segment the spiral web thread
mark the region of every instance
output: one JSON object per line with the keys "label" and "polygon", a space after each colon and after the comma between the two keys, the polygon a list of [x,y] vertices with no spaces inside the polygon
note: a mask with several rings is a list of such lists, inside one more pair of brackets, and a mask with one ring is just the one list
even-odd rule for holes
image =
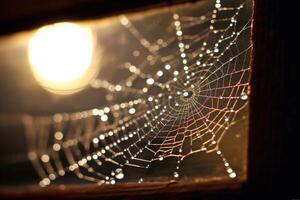
{"label": "spiral web thread", "polygon": [[[197,152],[214,153],[218,155],[222,161],[230,178],[234,178],[238,175],[231,167],[219,146],[223,136],[232,125],[237,122],[236,116],[239,112],[247,107],[250,73],[250,58],[252,47],[250,43],[251,21],[251,16],[245,20],[239,20],[241,15],[249,9],[251,1],[224,1],[217,0],[213,2],[209,0],[201,3],[213,4],[209,10],[199,16],[187,16],[184,12],[168,10],[171,23],[164,30],[164,38],[159,38],[155,42],[151,42],[134,26],[129,17],[123,15],[119,17],[120,26],[131,34],[139,43],[141,47],[149,53],[138,66],[125,61],[120,67],[130,72],[127,77],[115,84],[103,79],[93,80],[90,85],[91,88],[106,90],[109,103],[101,107],[74,113],[62,113],[46,117],[32,117],[31,121],[27,123],[26,130],[28,141],[28,156],[41,179],[40,186],[44,187],[59,178],[73,173],[80,179],[100,183],[108,183],[113,184],[126,178],[125,167],[137,168],[147,170],[155,161],[160,162],[170,157],[177,158],[177,164],[174,171],[170,172],[175,179],[181,176],[179,172],[181,162],[187,157]],[[136,181],[140,183],[144,181],[143,177],[136,177]],[[242,40],[250,40],[246,45],[242,45]],[[133,55],[138,56],[139,52],[134,50]]]}

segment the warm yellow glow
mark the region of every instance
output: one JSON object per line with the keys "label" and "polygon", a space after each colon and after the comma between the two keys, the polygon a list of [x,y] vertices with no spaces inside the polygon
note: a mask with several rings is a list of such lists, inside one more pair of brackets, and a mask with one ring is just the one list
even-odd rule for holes
{"label": "warm yellow glow", "polygon": [[37,81],[45,88],[50,91],[57,93],[64,94],[68,93],[68,94],[76,92],[88,84],[91,78],[95,73],[95,69],[92,69],[93,49],[93,39],[91,31],[88,29],[72,23],[68,23],[58,23],[40,28],[34,35],[29,42],[28,53],[29,59],[33,73]]}

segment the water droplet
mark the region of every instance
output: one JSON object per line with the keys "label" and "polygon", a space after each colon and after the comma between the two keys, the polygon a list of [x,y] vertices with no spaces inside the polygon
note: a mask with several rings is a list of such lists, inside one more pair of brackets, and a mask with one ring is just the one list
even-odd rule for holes
{"label": "water droplet", "polygon": [[122,90],[122,86],[120,85],[116,85],[115,88],[116,91],[121,91]]}
{"label": "water droplet", "polygon": [[129,23],[129,19],[128,21],[127,17],[123,16],[120,18],[120,23],[125,26],[127,26]]}
{"label": "water droplet", "polygon": [[139,184],[143,182],[144,181],[143,178],[140,178],[138,182]]}
{"label": "water droplet", "polygon": [[166,64],[165,67],[166,70],[170,70],[171,68],[172,67],[168,64]]}
{"label": "water droplet", "polygon": [[99,143],[99,139],[98,138],[94,138],[93,141],[94,144],[98,144]]}
{"label": "water droplet", "polygon": [[106,107],[102,110],[106,113],[109,113],[110,112],[110,108],[108,107]]}
{"label": "water droplet", "polygon": [[148,78],[146,81],[147,84],[149,85],[153,85],[154,83],[154,79],[152,78]]}
{"label": "water droplet", "polygon": [[134,50],[136,51],[133,51],[133,56],[136,57],[140,55],[140,52],[138,50]]}
{"label": "water droplet", "polygon": [[153,101],[153,97],[148,97],[148,101],[150,102]]}
{"label": "water droplet", "polygon": [[119,169],[116,169],[116,173],[115,177],[118,179],[123,179],[124,178],[124,174],[121,168],[117,168]]}
{"label": "water droplet", "polygon": [[47,161],[48,163],[50,159],[48,155],[46,154],[42,155],[41,158],[42,162],[46,163]]}
{"label": "water droplet", "polygon": [[248,97],[247,93],[243,92],[242,91],[240,98],[243,100],[247,100],[248,98]]}
{"label": "water droplet", "polygon": [[180,30],[179,29],[176,33],[177,36],[182,36],[182,31]]}
{"label": "water droplet", "polygon": [[164,159],[162,155],[160,155],[159,158],[160,162],[161,161]]}
{"label": "water droplet", "polygon": [[100,136],[99,134],[99,139],[102,140],[106,139],[105,138],[105,135],[101,134]]}
{"label": "water droplet", "polygon": [[184,98],[188,98],[192,97],[193,93],[193,91],[185,91],[184,93],[183,91],[183,96]]}
{"label": "water droplet", "polygon": [[111,184],[115,184],[117,182],[113,179],[111,179],[110,182]]}
{"label": "water droplet", "polygon": [[180,177],[179,176],[179,173],[178,172],[174,172],[173,176],[176,178]]}
{"label": "water droplet", "polygon": [[228,122],[229,120],[229,118],[227,117],[225,117],[225,121]]}
{"label": "water droplet", "polygon": [[135,108],[131,108],[128,110],[129,114],[133,114],[137,111],[136,110]]}
{"label": "water droplet", "polygon": [[63,138],[63,133],[59,131],[55,132],[54,136],[56,140],[62,140]]}
{"label": "water droplet", "polygon": [[101,116],[101,121],[106,122],[108,120],[108,116],[104,114],[104,115]]}
{"label": "water droplet", "polygon": [[158,72],[157,70],[157,76],[159,76],[159,77],[163,76],[163,71],[159,70]]}
{"label": "water droplet", "polygon": [[230,179],[231,178],[235,178],[236,176],[236,174],[237,173],[233,172],[229,174]]}
{"label": "water droplet", "polygon": [[59,151],[61,148],[60,144],[56,143],[53,145],[53,150],[55,151]]}
{"label": "water droplet", "polygon": [[59,174],[60,176],[64,176],[65,175],[65,171],[63,170],[59,170]]}
{"label": "water droplet", "polygon": [[133,73],[135,73],[137,69],[135,66],[131,65],[129,68],[129,71]]}
{"label": "water droplet", "polygon": [[232,173],[234,171],[230,168],[228,168],[227,171],[228,173]]}
{"label": "water droplet", "polygon": [[49,174],[50,181],[51,180],[55,180],[56,179],[56,175],[54,174]]}
{"label": "water droplet", "polygon": [[145,87],[141,90],[145,93],[147,93],[148,92],[148,88]]}

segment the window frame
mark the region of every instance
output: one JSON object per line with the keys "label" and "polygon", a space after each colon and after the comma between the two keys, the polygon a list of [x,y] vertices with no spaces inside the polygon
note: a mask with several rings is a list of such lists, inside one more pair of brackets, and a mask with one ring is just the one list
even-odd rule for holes
{"label": "window frame", "polygon": [[[67,188],[59,187],[58,189],[50,188],[46,190],[29,189],[24,197],[22,193],[8,191],[0,189],[0,195],[9,198],[38,198],[49,199],[54,197],[64,199],[64,198],[93,199],[99,198],[106,199],[113,197],[136,199],[188,199],[199,199],[199,197],[214,199],[225,197],[236,199],[254,197],[263,194],[270,196],[281,193],[283,180],[282,176],[283,156],[283,146],[285,127],[281,122],[285,120],[283,115],[284,109],[283,105],[284,99],[284,81],[286,77],[284,69],[284,43],[281,39],[280,27],[278,12],[280,4],[278,0],[268,0],[262,1],[254,0],[254,11],[252,40],[253,46],[251,83],[250,114],[248,157],[248,176],[245,183],[220,182],[212,183],[202,183],[158,182],[142,184],[124,184],[117,187],[108,185],[102,186],[73,187]],[[117,3],[112,1],[104,0],[97,1],[93,0],[82,1],[70,0],[64,0],[59,2],[48,0],[43,2],[43,9],[38,9],[41,4],[38,0],[30,0],[30,5],[24,7],[24,2],[15,0],[5,0],[0,11],[0,26],[6,28],[0,30],[0,35],[7,34],[63,20],[77,20],[97,18],[127,12],[131,12],[186,2],[188,0],[150,0],[146,2],[135,0],[126,0]]]}

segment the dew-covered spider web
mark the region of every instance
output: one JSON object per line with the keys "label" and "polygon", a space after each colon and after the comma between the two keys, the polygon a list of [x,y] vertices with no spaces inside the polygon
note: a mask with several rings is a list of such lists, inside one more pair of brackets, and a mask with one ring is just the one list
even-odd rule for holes
{"label": "dew-covered spider web", "polygon": [[[208,156],[214,155],[218,157],[224,173],[228,178],[236,178],[238,174],[227,158],[220,145],[224,136],[230,133],[230,128],[248,115],[247,108],[249,92],[251,44],[252,0],[206,0],[200,2],[185,4],[132,15],[123,15],[105,21],[92,28],[97,34],[102,63],[99,76],[90,83],[89,90],[103,98],[98,107],[72,113],[60,113],[49,116],[27,118],[26,130],[28,149],[28,156],[41,179],[39,184],[43,187],[57,181],[64,182],[65,176],[70,176],[79,181],[114,184],[120,182],[132,181],[140,183],[150,180],[149,169],[159,170],[158,165],[166,171],[170,180],[179,179],[186,175],[181,169],[181,164],[189,157],[200,152]],[[164,167],[164,163],[168,163],[168,168]]]}

